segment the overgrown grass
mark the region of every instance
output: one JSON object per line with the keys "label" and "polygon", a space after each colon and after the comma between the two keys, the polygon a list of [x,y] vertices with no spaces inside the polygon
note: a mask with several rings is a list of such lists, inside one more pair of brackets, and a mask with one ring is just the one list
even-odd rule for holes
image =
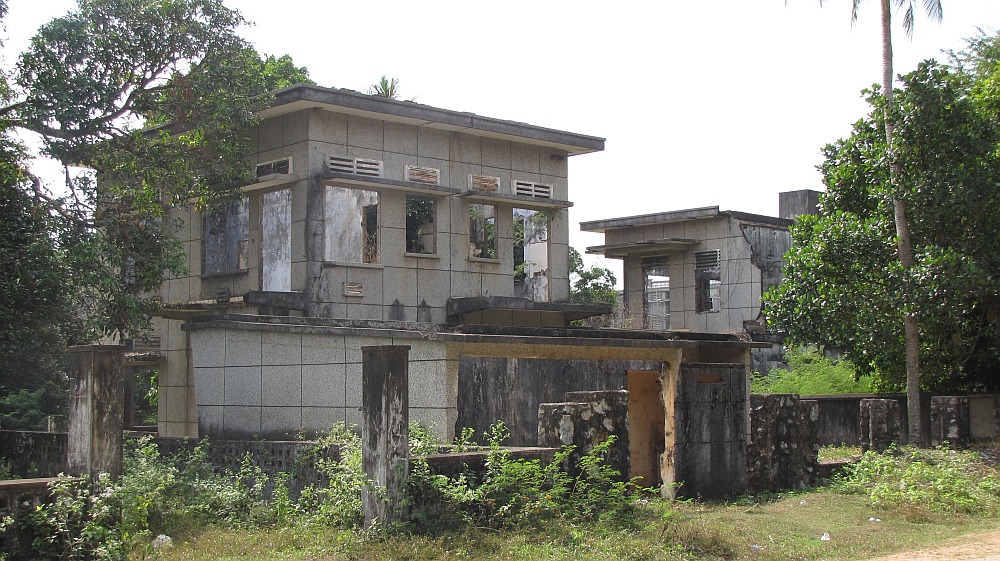
{"label": "overgrown grass", "polygon": [[931,512],[944,512],[994,516],[1000,513],[1000,475],[994,467],[986,465],[977,453],[944,448],[926,449],[905,447],[881,454],[866,452],[857,463],[845,467],[844,474],[834,481],[835,488],[843,492],[865,496],[873,507],[904,512],[909,516],[917,519],[925,517]]}
{"label": "overgrown grass", "polygon": [[825,356],[817,349],[813,347],[790,348],[786,353],[786,359],[792,369],[787,371],[772,371],[768,376],[755,376],[751,381],[751,392],[759,394],[790,393],[788,394],[811,395],[871,393],[871,379],[864,376],[855,381],[856,369],[848,360],[836,360]]}
{"label": "overgrown grass", "polygon": [[[974,453],[945,450],[904,450],[886,454],[868,454],[831,487],[724,503],[668,502],[653,495],[638,494],[600,460],[607,442],[582,459],[572,476],[558,466],[512,460],[499,446],[505,430],[498,424],[488,436],[490,455],[485,474],[445,478],[418,467],[408,485],[411,519],[403,525],[369,531],[360,529],[360,490],[368,483],[360,469],[360,449],[356,434],[341,427],[331,432],[321,446],[340,445],[344,460],[319,464],[331,481],[308,490],[300,500],[292,500],[278,481],[274,495],[265,496],[263,474],[247,462],[236,472],[214,473],[199,451],[181,461],[160,457],[149,441],[128,452],[125,476],[117,483],[102,481],[96,486],[66,482],[54,489],[55,502],[7,524],[18,524],[29,541],[19,559],[289,560],[336,561],[362,559],[708,559],[862,559],[925,545],[963,532],[1000,527],[1000,485],[997,472]],[[411,445],[415,451],[436,451],[440,446],[427,431],[414,430]],[[151,537],[161,532],[171,534],[174,545],[154,551]]]}
{"label": "overgrown grass", "polygon": [[860,446],[849,446],[844,445],[840,446],[823,446],[818,450],[818,461],[841,461],[843,462],[856,460],[861,457],[862,451]]}
{"label": "overgrown grass", "polygon": [[[998,520],[938,513],[919,521],[871,507],[863,496],[839,494],[826,489],[792,494],[767,503],[737,504],[669,503],[656,498],[638,509],[634,525],[624,528],[605,519],[569,523],[555,518],[535,524],[496,529],[467,527],[460,531],[435,534],[389,534],[367,535],[317,527],[273,528],[256,531],[211,529],[192,535],[176,537],[176,545],[159,556],[164,561],[200,561],[245,559],[249,561],[282,560],[340,561],[364,559],[369,560],[543,559],[550,560],[663,560],[668,561],[753,559],[768,561],[795,559],[863,559],[933,544],[963,533],[1000,527]],[[819,539],[828,532],[830,541]]]}

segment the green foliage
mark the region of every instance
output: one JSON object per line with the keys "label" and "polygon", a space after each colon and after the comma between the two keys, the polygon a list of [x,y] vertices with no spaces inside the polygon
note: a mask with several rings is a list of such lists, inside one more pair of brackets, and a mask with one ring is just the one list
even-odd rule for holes
{"label": "green foliage", "polygon": [[574,247],[569,247],[569,267],[571,278],[571,298],[572,302],[605,303],[614,305],[617,303],[616,278],[610,269],[594,266],[585,269],[580,253]]}
{"label": "green foliage", "polygon": [[392,100],[398,100],[400,91],[398,77],[387,78],[383,73],[378,82],[370,85],[368,93],[370,95],[381,97]]}
{"label": "green foliage", "polygon": [[900,449],[892,449],[882,454],[869,451],[856,463],[845,466],[844,474],[834,482],[835,488],[844,493],[865,495],[873,506],[886,509],[898,509],[911,512],[932,511],[986,515],[996,514],[1000,505],[1000,474],[993,468],[984,465],[976,452],[958,451],[945,448],[927,449],[905,447]]}
{"label": "green foliage", "polygon": [[498,421],[483,437],[489,444],[486,471],[481,477],[466,472],[454,478],[433,474],[425,462],[418,462],[406,482],[412,527],[418,531],[436,531],[475,527],[501,528],[526,524],[531,525],[555,518],[576,522],[601,518],[627,524],[635,507],[633,489],[634,481],[621,481],[620,474],[605,463],[608,448],[614,443],[614,436],[597,445],[580,460],[575,468],[579,475],[573,476],[562,470],[562,465],[572,452],[572,446],[557,453],[553,461],[543,466],[538,460],[516,460],[500,444],[510,435],[505,426]]}
{"label": "green foliage", "polygon": [[791,368],[789,371],[776,370],[765,376],[754,377],[751,382],[751,393],[767,394],[772,393],[786,393],[804,395],[870,393],[870,377],[856,379],[857,374],[852,364],[846,360],[835,360],[825,356],[817,349],[812,346],[786,350],[786,358]]}
{"label": "green foliage", "polygon": [[[927,61],[906,77],[890,105],[880,94],[870,94],[872,114],[856,123],[852,135],[825,147],[821,169],[828,189],[820,201],[822,216],[800,217],[792,227],[792,248],[786,257],[785,281],[764,295],[765,314],[774,326],[787,332],[795,342],[837,348],[862,374],[874,374],[873,388],[896,391],[905,385],[904,314],[912,310],[918,321],[921,345],[922,383],[925,390],[956,391],[993,390],[1000,382],[993,374],[1000,365],[1000,256],[995,249],[1000,230],[1000,193],[994,180],[1000,170],[1000,131],[995,111],[1000,91],[985,86],[1000,69],[996,36],[972,41],[971,50],[950,67]],[[899,196],[907,205],[915,265],[905,272],[897,260],[892,200]],[[889,179],[889,153],[882,133],[886,111],[896,124],[892,156],[899,170],[895,189]]]}
{"label": "green foliage", "polygon": [[[167,276],[182,273],[185,259],[174,234],[180,226],[164,220],[164,203],[199,201],[228,196],[250,178],[246,159],[251,150],[247,131],[256,121],[256,112],[270,101],[269,91],[309,80],[306,70],[295,66],[288,56],[263,58],[235,32],[246,22],[240,13],[223,5],[222,0],[166,0],[146,3],[127,0],[79,0],[77,9],[40,27],[26,52],[19,56],[11,84],[0,79],[0,135],[22,128],[42,135],[43,153],[67,165],[83,165],[95,173],[66,173],[65,195],[54,194],[23,166],[23,155],[11,152],[0,154],[0,168],[21,169],[23,178],[15,184],[44,213],[58,220],[64,235],[49,235],[48,245],[59,250],[66,274],[60,281],[92,340],[97,335],[133,336],[149,329],[148,315],[157,309],[151,294]],[[96,175],[101,176],[101,189],[97,189]]]}

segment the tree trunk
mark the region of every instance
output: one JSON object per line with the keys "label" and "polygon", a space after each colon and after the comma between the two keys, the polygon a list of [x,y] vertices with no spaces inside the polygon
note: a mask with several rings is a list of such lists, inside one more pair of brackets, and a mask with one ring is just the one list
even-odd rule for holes
{"label": "tree trunk", "polygon": [[[911,298],[904,283],[904,337],[906,358],[908,431],[910,444],[923,445],[920,400],[919,338],[915,311],[910,306]],[[897,237],[897,249],[899,260],[904,270],[904,275],[913,265],[911,242],[905,203],[901,197],[899,182],[900,168],[895,158],[892,144],[894,127],[892,114],[885,114],[885,130],[890,166],[890,187],[893,191],[894,215]],[[891,106],[893,95],[893,71],[891,33],[891,0],[882,0],[883,90],[887,111]]]}

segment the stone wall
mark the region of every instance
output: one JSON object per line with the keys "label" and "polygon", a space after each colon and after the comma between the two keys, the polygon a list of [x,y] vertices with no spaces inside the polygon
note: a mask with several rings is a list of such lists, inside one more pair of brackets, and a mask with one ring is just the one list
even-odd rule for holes
{"label": "stone wall", "polygon": [[815,483],[816,477],[818,446],[816,436],[818,405],[814,402],[800,399],[797,395],[786,394],[750,395],[750,411],[751,437],[747,447],[747,469],[748,491],[754,493],[806,487]]}
{"label": "stone wall", "polygon": [[619,472],[622,481],[630,478],[629,399],[628,392],[623,390],[570,392],[565,395],[566,403],[541,403],[538,410],[538,446],[557,448],[568,445],[574,446],[574,450],[567,458],[565,469],[574,474],[582,456],[591,451],[595,445],[606,441],[613,435],[617,439],[609,448],[605,460],[609,466]]}

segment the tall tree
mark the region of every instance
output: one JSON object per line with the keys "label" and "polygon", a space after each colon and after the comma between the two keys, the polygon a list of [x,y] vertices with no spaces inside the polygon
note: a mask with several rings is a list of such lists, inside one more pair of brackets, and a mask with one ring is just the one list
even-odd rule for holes
{"label": "tall tree", "polygon": [[235,30],[246,22],[240,13],[223,5],[222,0],[79,0],[77,9],[42,26],[18,61],[9,94],[0,109],[0,123],[6,130],[23,129],[41,135],[44,153],[65,164],[88,167],[94,172],[67,176],[66,185],[52,191],[35,177],[21,185],[36,202],[45,205],[76,231],[68,238],[80,305],[97,333],[125,337],[141,334],[156,303],[147,296],[168,276],[182,270],[182,252],[172,233],[179,227],[164,220],[164,204],[202,202],[231,194],[248,179],[247,159],[251,148],[246,128],[255,123],[257,110],[268,104],[270,90],[308,79],[304,69],[295,67],[287,57],[263,59]]}
{"label": "tall tree", "polygon": [[[167,276],[183,269],[182,248],[172,234],[179,225],[165,221],[164,205],[200,202],[234,193],[249,171],[245,160],[250,153],[247,131],[272,90],[309,80],[305,68],[296,67],[288,56],[263,58],[235,33],[245,19],[217,0],[79,0],[77,9],[41,27],[11,72],[0,73],[0,265],[5,274],[0,280],[0,423],[6,428],[38,428],[42,418],[65,407],[66,380],[61,359],[66,345],[90,342],[104,335],[140,336],[157,304],[149,295]],[[66,165],[65,184],[51,185],[30,170],[28,153],[15,134],[26,131],[41,136],[43,153]],[[0,0],[0,20],[8,14],[6,0]],[[89,167],[91,172],[70,172],[71,166]]]}
{"label": "tall tree", "polygon": [[[1000,193],[994,182],[1000,170],[1000,126],[996,110],[1000,105],[1000,90],[993,87],[1000,76],[1000,37],[974,41],[971,52],[959,56],[950,69],[929,61],[904,78],[890,106],[881,93],[871,93],[872,113],[855,124],[853,134],[826,147],[821,168],[828,191],[821,196],[822,215],[799,218],[792,227],[793,245],[786,258],[785,281],[765,295],[765,315],[799,342],[814,342],[840,349],[862,372],[876,375],[876,387],[897,391],[908,382],[903,316],[915,311],[920,319],[922,388],[937,391],[993,390],[1000,388],[996,372],[1000,365],[1000,257],[995,246],[1000,233]],[[905,270],[899,262],[894,221],[895,198],[906,201],[914,253],[913,267]],[[892,159],[884,130],[886,115],[894,115]]]}
{"label": "tall tree", "polygon": [[[905,335],[907,379],[907,405],[910,442],[923,444],[920,402],[920,344],[916,313],[909,299],[905,299],[904,331]],[[894,85],[891,17],[893,0],[879,0],[881,10],[882,59],[883,67],[882,88],[887,107],[891,107]],[[906,205],[902,196],[896,193],[893,197],[894,219],[897,238],[897,252],[899,261],[905,271],[913,266],[913,254]],[[898,181],[899,171],[898,166],[894,161],[893,139],[894,117],[888,114],[883,125],[889,151],[890,167],[890,182],[897,190],[902,188]],[[908,37],[912,37],[916,11],[915,0],[894,0],[895,4],[903,9],[903,28]],[[923,0],[925,10],[931,19],[941,21],[943,14],[940,0]],[[852,22],[856,21],[861,0],[852,0]],[[904,286],[904,294],[908,294],[908,290]]]}

